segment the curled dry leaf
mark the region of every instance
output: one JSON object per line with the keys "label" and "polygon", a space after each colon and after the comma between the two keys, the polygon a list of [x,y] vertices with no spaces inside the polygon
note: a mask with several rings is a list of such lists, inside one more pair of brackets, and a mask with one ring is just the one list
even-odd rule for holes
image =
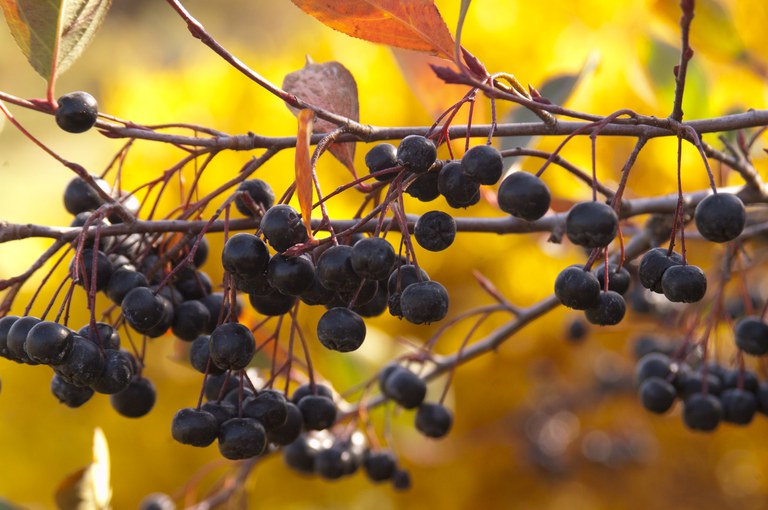
{"label": "curled dry leaf", "polygon": [[311,218],[313,190],[313,172],[310,155],[310,140],[313,127],[314,111],[307,109],[303,109],[298,114],[298,129],[295,153],[295,168],[296,190],[300,206],[303,221],[307,231],[308,237],[312,240]]}
{"label": "curled dry leaf", "polygon": [[400,48],[426,52],[452,60],[454,52],[454,41],[447,26],[433,0],[335,0],[331,2],[327,0],[292,0],[295,5],[328,26],[345,34],[372,42],[381,43]]}
{"label": "curled dry leaf", "polygon": [[102,22],[111,4],[111,0],[52,0],[48,1],[30,0],[0,0],[0,4],[13,37],[33,68],[45,79],[51,81],[74,63],[92,39]]}
{"label": "curled dry leaf", "polygon": [[[286,76],[283,82],[283,89],[299,97],[309,103],[357,122],[359,118],[359,107],[357,86],[354,78],[350,72],[339,62],[332,61],[319,64],[308,62],[305,67]],[[355,143],[333,143],[329,149],[332,154],[355,175],[354,163]],[[313,133],[329,133],[338,127],[333,124],[318,118],[314,124]],[[298,115],[298,109],[289,107],[294,114]]]}

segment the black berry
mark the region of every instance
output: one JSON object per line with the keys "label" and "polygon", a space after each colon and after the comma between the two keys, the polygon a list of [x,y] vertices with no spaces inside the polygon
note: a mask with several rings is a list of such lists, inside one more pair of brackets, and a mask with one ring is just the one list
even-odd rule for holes
{"label": "black berry", "polygon": [[402,293],[400,299],[400,304],[403,316],[407,320],[415,324],[427,324],[438,321],[444,318],[448,312],[449,302],[448,294],[445,288],[439,283],[435,281],[421,281],[413,284],[407,287]]}
{"label": "black berry", "polygon": [[697,206],[694,215],[694,220],[701,236],[710,241],[720,243],[731,241],[740,235],[746,223],[746,211],[743,203],[738,196],[728,193],[717,193],[706,197]]}
{"label": "black berry", "polygon": [[292,206],[285,204],[279,204],[269,209],[265,214],[261,222],[261,229],[270,245],[278,252],[282,252],[297,244],[305,242],[308,238],[307,230],[301,219],[299,214]]}
{"label": "black berry", "polygon": [[454,219],[447,213],[440,211],[430,211],[420,216],[415,225],[414,232],[414,236],[418,244],[422,247],[430,251],[442,251],[452,244],[456,235],[456,224]]}
{"label": "black berry", "polygon": [[359,277],[374,280],[381,280],[388,277],[395,262],[395,252],[390,242],[383,238],[377,237],[371,237],[360,240],[353,245],[350,256],[350,262],[353,270]]}
{"label": "black berry", "polygon": [[567,307],[578,310],[585,310],[594,306],[597,304],[600,296],[601,288],[600,284],[596,276],[590,272],[584,270],[583,266],[573,265],[562,270],[556,278],[554,288],[556,296],[561,303]]}
{"label": "black berry", "polygon": [[435,438],[440,438],[446,435],[450,431],[453,420],[452,412],[447,408],[437,403],[422,403],[417,410],[415,421],[416,428],[423,434],[428,437]]}
{"label": "black berry", "polygon": [[317,326],[317,335],[319,340],[326,348],[341,352],[349,352],[358,349],[365,339],[366,331],[365,323],[358,314],[346,308],[337,307],[329,310],[324,313],[319,320]]}
{"label": "black berry", "polygon": [[663,293],[667,299],[673,302],[677,302],[692,303],[700,301],[705,295],[707,287],[707,280],[705,274],[699,267],[692,265],[675,265],[667,269],[663,274],[661,281]]}
{"label": "black berry", "polygon": [[172,421],[171,429],[172,437],[177,441],[183,444],[200,447],[204,447],[210,445],[217,437],[219,428],[216,419],[211,413],[191,408],[183,408],[176,413]]}
{"label": "black berry", "polygon": [[572,207],[566,218],[566,235],[573,243],[588,248],[606,247],[616,236],[618,229],[618,217],[612,207],[604,203],[591,201],[578,203]]}
{"label": "black berry", "polygon": [[209,345],[211,361],[219,367],[223,369],[232,370],[238,370],[247,367],[253,357],[255,350],[255,345],[253,335],[249,328],[239,323],[225,323],[216,327],[210,336]]}
{"label": "black berry", "polygon": [[489,145],[480,145],[471,148],[465,153],[461,160],[461,164],[465,174],[473,180],[481,184],[488,185],[496,184],[500,178],[503,170],[503,161],[501,155],[498,150]]}
{"label": "black berry", "polygon": [[270,185],[266,182],[260,179],[251,179],[243,181],[239,184],[236,190],[239,194],[235,199],[235,206],[240,213],[246,216],[253,217],[260,217],[263,213],[274,205],[275,197],[274,193]]}
{"label": "black berry", "polygon": [[409,135],[402,139],[399,144],[396,153],[397,162],[408,170],[418,174],[425,173],[432,165],[435,161],[437,156],[437,151],[433,142],[425,137],[418,135]]}
{"label": "black berry", "polygon": [[387,143],[382,143],[376,145],[367,152],[365,158],[365,163],[371,174],[374,174],[374,178],[379,181],[384,181],[391,180],[397,173],[387,173],[383,175],[377,173],[397,166],[397,150],[395,146]]}
{"label": "black berry", "polygon": [[150,412],[154,405],[156,400],[156,391],[154,385],[149,379],[143,378],[136,378],[130,382],[128,386],[120,392],[110,395],[110,403],[115,410],[123,416],[131,418],[136,418],[144,416]]}
{"label": "black berry", "polygon": [[500,209],[516,217],[529,221],[534,221],[544,216],[550,207],[551,197],[549,189],[539,177],[523,171],[519,171],[511,174],[502,181],[498,191],[497,198]]}
{"label": "black berry", "polygon": [[600,292],[599,298],[597,304],[585,310],[585,316],[590,323],[603,326],[614,325],[618,324],[624,317],[626,310],[626,304],[622,296],[616,292],[610,290],[606,292]]}
{"label": "black berry", "polygon": [[221,454],[226,458],[232,460],[239,460],[251,458],[261,454],[264,450],[266,446],[267,438],[264,428],[257,420],[250,418],[238,418],[236,417],[224,422],[221,426],[218,436],[218,447]]}
{"label": "black berry", "polygon": [[663,248],[655,248],[650,250],[642,257],[638,271],[638,275],[642,286],[654,292],[659,293],[663,293],[662,283],[661,283],[664,272],[669,268],[683,263],[681,256],[675,252],[668,255],[668,250]]}
{"label": "black berry", "polygon": [[98,104],[94,97],[86,92],[78,91],[63,95],[57,99],[58,106],[55,112],[55,119],[58,126],[65,131],[72,133],[81,133],[87,131],[95,125],[98,114]]}
{"label": "black berry", "polygon": [[741,319],[737,322],[734,328],[735,342],[737,347],[748,354],[759,356],[768,353],[768,324],[758,317],[754,316],[749,316]]}

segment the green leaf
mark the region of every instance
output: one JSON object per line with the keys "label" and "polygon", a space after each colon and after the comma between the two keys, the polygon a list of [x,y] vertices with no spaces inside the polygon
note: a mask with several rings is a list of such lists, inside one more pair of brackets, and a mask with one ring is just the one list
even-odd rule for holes
{"label": "green leaf", "polygon": [[112,0],[0,0],[0,4],[11,33],[20,49],[38,74],[50,82],[71,66],[82,53],[97,31],[109,8]]}
{"label": "green leaf", "polygon": [[[599,59],[596,55],[591,55],[587,60],[578,74],[564,74],[553,77],[546,81],[539,89],[539,93],[553,104],[562,105],[566,102],[579,83],[592,74],[596,67]],[[502,121],[506,123],[520,123],[541,121],[538,117],[527,109],[522,107],[517,107],[509,112]],[[515,136],[502,139],[501,150],[505,150],[520,147],[525,147],[532,143],[533,136]],[[509,162],[517,158],[508,158]]]}

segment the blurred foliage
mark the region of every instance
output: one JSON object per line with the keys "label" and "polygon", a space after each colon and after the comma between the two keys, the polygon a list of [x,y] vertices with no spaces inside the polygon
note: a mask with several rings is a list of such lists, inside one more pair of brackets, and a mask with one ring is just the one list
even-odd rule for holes
{"label": "blurred foliage", "polygon": [[[632,390],[632,341],[642,331],[677,336],[675,329],[634,313],[617,328],[593,328],[586,341],[576,346],[565,341],[565,328],[573,316],[561,309],[519,332],[498,351],[459,368],[448,401],[456,415],[454,431],[441,442],[425,440],[412,429],[413,413],[379,409],[371,413],[380,433],[387,413],[393,413],[393,446],[412,475],[414,489],[401,495],[388,486],[372,486],[361,474],[334,484],[288,472],[278,457],[263,460],[249,479],[245,498],[251,508],[402,508],[645,509],[649,508],[756,509],[768,506],[768,428],[763,417],[747,428],[723,427],[710,436],[684,430],[677,410],[662,418],[642,412]],[[183,362],[184,346],[169,336],[149,342],[146,374],[158,387],[158,401],[150,415],[137,421],[118,416],[101,395],[77,411],[58,405],[49,393],[50,369],[0,361],[0,497],[26,508],[51,508],[56,487],[68,474],[89,461],[93,427],[101,426],[110,444],[114,508],[135,508],[144,495],[160,490],[183,502],[203,493],[233,465],[220,459],[216,448],[196,449],[173,443],[168,430],[175,410],[196,403],[201,377]],[[664,118],[671,110],[678,42],[678,3],[670,0],[553,0],[547,3],[504,0],[474,0],[467,16],[462,42],[493,71],[505,71],[537,87],[553,76],[578,73],[589,59],[598,58],[597,69],[576,88],[567,106],[586,112],[606,114],[625,107]],[[237,73],[195,40],[164,2],[117,0],[86,55],[60,78],[57,91],[90,90],[105,112],[141,123],[190,122],[232,133],[294,135],[297,121],[284,105]],[[274,83],[303,65],[307,54],[316,62],[338,60],[358,81],[361,122],[385,126],[431,125],[435,115],[460,98],[464,88],[440,85],[428,69],[425,57],[356,40],[328,29],[286,1],[189,0],[183,3],[228,49]],[[698,0],[693,29],[694,50],[684,104],[687,119],[766,107],[766,86],[768,6],[761,0]],[[544,235],[505,236],[466,234],[444,254],[419,253],[419,262],[451,291],[453,314],[489,300],[469,276],[478,267],[511,301],[524,307],[550,294],[555,275],[564,266],[584,259],[576,247],[547,244]],[[0,219],[60,226],[69,222],[61,201],[62,189],[72,176],[6,124],[0,136]],[[398,337],[423,342],[440,326],[416,327],[386,317],[370,321],[368,341],[360,351],[342,356],[313,347],[315,366],[343,392],[404,351]],[[99,174],[122,143],[96,134],[71,135],[57,131],[52,118],[14,109],[20,121],[65,157]],[[651,140],[630,174],[628,196],[658,195],[675,192],[675,140]],[[23,97],[44,97],[45,89],[4,30],[0,30],[0,89]],[[182,152],[152,143],[137,143],[127,160],[122,187],[131,190],[176,163]],[[43,239],[0,245],[0,278],[18,274],[50,243]],[[597,175],[608,184],[615,183],[633,140],[601,138],[598,142]],[[250,157],[247,153],[219,154],[204,176],[201,191],[208,192],[235,173]],[[286,150],[258,172],[280,195],[293,178],[293,153]],[[554,195],[571,200],[588,198],[590,191],[558,168],[550,168],[544,176]],[[683,152],[684,186],[692,190],[706,186],[706,175],[697,155],[688,147]],[[323,187],[329,191],[349,179],[346,170],[333,158],[323,157],[318,170]],[[562,155],[582,168],[590,168],[589,140],[570,141]],[[358,208],[354,192],[329,204],[332,217],[348,217]],[[455,352],[469,325],[455,327],[437,343],[439,352]],[[216,282],[223,274],[217,258],[223,237],[211,235],[211,258],[204,268]],[[691,242],[690,255],[704,268],[716,264],[718,253]],[[458,16],[460,0],[436,1],[452,31]],[[77,289],[72,324],[85,323],[85,298]],[[19,314],[41,280],[38,274],[16,303]],[[490,107],[481,99],[473,122],[489,122]],[[301,323],[310,332],[319,313],[306,309]],[[501,215],[486,203],[466,214]],[[541,138],[536,146],[552,151],[561,140]],[[542,162],[522,158],[521,167],[534,172]],[[765,175],[765,154],[756,150],[755,165]],[[503,321],[495,317],[480,328],[481,336]],[[409,202],[410,212],[423,212],[435,206]],[[178,198],[169,193],[161,211],[168,213]],[[437,399],[445,382],[433,382],[429,394]],[[367,148],[362,143],[357,150],[358,169]],[[46,302],[41,298],[31,312],[40,313]],[[501,118],[513,107],[499,104]]]}

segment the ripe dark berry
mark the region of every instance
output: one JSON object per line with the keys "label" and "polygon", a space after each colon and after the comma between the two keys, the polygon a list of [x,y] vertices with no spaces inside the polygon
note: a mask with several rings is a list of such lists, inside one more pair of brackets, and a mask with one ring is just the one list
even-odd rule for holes
{"label": "ripe dark berry", "polygon": [[149,379],[143,378],[138,378],[132,380],[126,388],[119,392],[110,395],[110,404],[120,415],[131,418],[136,418],[144,416],[150,412],[154,405],[156,400],[156,391],[154,385]]}
{"label": "ripe dark berry", "polygon": [[746,211],[743,203],[738,196],[728,193],[717,193],[706,197],[697,206],[694,215],[694,220],[701,236],[710,241],[720,243],[731,241],[740,235],[746,223]]}
{"label": "ripe dark berry", "polygon": [[43,321],[34,325],[28,332],[25,345],[25,349],[29,357],[34,361],[45,364],[54,365],[61,364],[71,350],[73,343],[73,332],[61,324],[49,321]]}
{"label": "ripe dark berry", "polygon": [[261,454],[266,447],[267,439],[266,433],[263,426],[257,420],[250,418],[232,418],[222,424],[218,436],[218,447],[221,454],[226,458],[232,460],[239,460],[251,458]]}
{"label": "ripe dark berry", "polygon": [[302,435],[298,437],[295,441],[283,448],[283,460],[287,466],[301,473],[309,474],[314,472],[314,459],[318,451],[310,445],[306,437]]}
{"label": "ripe dark berry", "polygon": [[94,97],[86,92],[81,91],[77,91],[60,96],[57,101],[58,106],[55,112],[55,119],[58,126],[62,129],[71,133],[81,133],[87,131],[95,125],[98,114],[98,104]]}
{"label": "ripe dark berry", "polygon": [[281,254],[277,254],[270,259],[267,271],[267,279],[272,287],[285,294],[296,296],[308,290],[312,286],[315,274],[315,267],[310,257],[306,254],[296,257],[289,257]]}
{"label": "ripe dark berry", "polygon": [[184,300],[197,300],[211,293],[212,289],[212,283],[209,276],[204,272],[195,270],[192,265],[186,265],[177,274],[173,285],[176,290],[180,293]]}
{"label": "ripe dark berry", "polygon": [[297,244],[305,242],[308,238],[307,230],[301,219],[299,214],[292,206],[285,204],[279,204],[271,208],[267,211],[262,219],[260,227],[270,245],[278,252],[282,252]]}
{"label": "ripe dark berry", "polygon": [[366,303],[359,304],[355,304],[352,306],[352,310],[362,317],[375,317],[381,315],[387,310],[388,298],[388,294],[385,282],[378,282],[376,293],[371,300]]}
{"label": "ripe dark berry", "polygon": [[675,302],[692,303],[700,301],[705,295],[707,287],[707,281],[706,276],[702,270],[698,267],[693,265],[677,265],[668,268],[663,274],[661,282],[664,295],[670,301]]}
{"label": "ripe dark berry", "polygon": [[280,445],[288,445],[297,439],[301,433],[303,425],[303,417],[298,407],[290,401],[285,404],[286,412],[286,418],[284,423],[268,431],[268,440],[273,443]]}
{"label": "ripe dark berry", "polygon": [[701,393],[696,393],[684,400],[683,413],[683,420],[685,425],[692,430],[708,432],[716,429],[719,424],[722,417],[722,407],[719,399],[713,395]]}
{"label": "ripe dark berry", "polygon": [[70,353],[65,359],[63,363],[55,367],[56,372],[69,382],[77,386],[89,386],[97,381],[103,372],[105,360],[100,347],[93,342],[85,338],[76,335],[73,339],[73,344]]}
{"label": "ripe dark berry", "polygon": [[604,203],[591,201],[578,203],[572,207],[566,218],[566,235],[573,243],[588,248],[606,247],[616,236],[618,229],[618,217],[612,207]]}
{"label": "ripe dark berry", "polygon": [[440,196],[440,191],[438,186],[439,172],[435,171],[431,171],[417,176],[408,186],[405,190],[405,192],[422,202],[429,202],[434,200]]}
{"label": "ripe dark berry", "polygon": [[427,324],[441,320],[447,315],[449,304],[449,297],[445,288],[439,283],[435,281],[425,281],[415,283],[407,287],[402,293],[400,299],[400,304],[403,316],[407,320],[415,324]]}
{"label": "ripe dark berry", "polygon": [[[94,272],[94,251],[91,249],[83,249],[79,261],[80,263],[77,269],[77,274],[76,283],[82,286],[89,292],[92,284],[92,279],[96,278],[96,291],[106,290],[110,280],[112,271],[112,266],[107,256],[101,251],[96,251],[96,264]],[[70,274],[75,278],[75,259],[73,259],[70,268]]]}
{"label": "ripe dark berry", "polygon": [[[238,211],[245,216],[254,217],[261,217],[264,211],[268,210],[274,205],[275,197],[274,193],[270,185],[266,182],[260,179],[251,179],[243,181],[239,184],[236,190],[239,194],[235,199],[235,205]],[[250,197],[250,202],[244,195],[246,194]],[[253,204],[257,206],[254,210]]]}
{"label": "ripe dark berry", "polygon": [[338,444],[334,444],[332,447],[318,451],[314,460],[314,469],[316,474],[325,479],[330,480],[334,480],[340,478],[346,474],[347,465],[350,461],[350,453]]}
{"label": "ripe dark berry", "polygon": [[222,374],[225,370],[210,362],[209,365],[210,353],[210,337],[207,335],[201,335],[194,340],[191,344],[189,352],[190,364],[196,370],[202,373],[206,373],[206,369],[209,374]]}
{"label": "ripe dark berry", "polygon": [[590,323],[603,326],[614,325],[618,324],[624,317],[626,310],[626,303],[621,295],[613,291],[600,292],[597,304],[585,310],[585,316]]}
{"label": "ripe dark berry", "polygon": [[642,257],[638,271],[638,275],[642,286],[654,292],[659,293],[663,293],[662,282],[663,274],[669,268],[683,263],[681,256],[674,251],[668,256],[668,250],[663,248],[656,248],[649,251]]}
{"label": "ripe dark berry", "polygon": [[143,273],[127,268],[118,268],[112,272],[106,289],[107,296],[116,304],[120,304],[128,292],[138,287],[148,287],[149,283],[146,277]]}
{"label": "ripe dark berry", "polygon": [[266,272],[270,258],[269,252],[265,243],[255,235],[246,233],[238,233],[228,239],[223,248],[221,259],[224,269],[235,275],[245,278],[257,277],[262,275]]}
{"label": "ripe dark berry", "polygon": [[76,408],[81,406],[89,400],[93,396],[94,392],[90,387],[86,387],[76,386],[67,381],[59,374],[55,374],[51,382],[51,393],[57,398],[59,402],[71,408]]}
{"label": "ripe dark berry", "polygon": [[[225,304],[223,293],[217,292],[216,293],[212,293],[200,299],[200,302],[208,309],[210,316],[210,320],[207,328],[205,332],[210,333],[219,323],[224,321],[229,317],[232,306],[229,304]],[[235,302],[235,312],[231,318],[236,319],[240,312],[240,308],[239,303]]]}
{"label": "ripe dark berry", "polygon": [[[617,271],[618,266],[610,262],[608,270],[608,290],[611,290],[623,295],[628,291],[631,281],[631,277],[626,267],[622,266],[620,270]],[[604,289],[605,281],[605,264],[601,264],[593,271],[598,280],[601,289]]]}
{"label": "ripe dark berry", "polygon": [[457,162],[449,162],[441,168],[438,178],[438,188],[440,192],[446,199],[450,207],[455,208],[467,207],[476,203],[479,201],[479,184],[468,177],[463,172],[461,164]]}
{"label": "ripe dark berry", "polygon": [[738,348],[751,355],[760,356],[768,353],[768,324],[758,317],[754,316],[749,316],[741,319],[737,322],[734,328],[735,342]]}
{"label": "ripe dark berry", "polygon": [[325,397],[332,400],[333,398],[333,394],[330,388],[322,384],[316,384],[313,386],[309,384],[305,384],[296,388],[290,400],[295,404],[298,404],[302,398],[311,395],[316,395]]}
{"label": "ripe dark berry", "polygon": [[260,295],[253,293],[249,294],[249,301],[253,308],[262,315],[271,316],[276,316],[288,313],[295,304],[297,300],[295,296],[284,294],[274,288],[268,293],[264,295]]}
{"label": "ripe dark berry", "polygon": [[298,297],[303,302],[309,305],[325,305],[334,300],[337,294],[334,290],[328,289],[321,284],[316,271],[311,286]]}
{"label": "ripe dark berry", "polygon": [[391,450],[386,449],[384,450],[370,450],[366,455],[363,464],[366,474],[371,481],[376,482],[380,482],[390,480],[393,476],[397,467],[397,461],[395,455]]}
{"label": "ripe dark berry", "polygon": [[92,329],[90,324],[83,326],[77,333],[81,336],[91,341],[97,345],[105,349],[120,349],[120,338],[116,329],[109,324],[101,322],[95,322],[95,329]]}
{"label": "ripe dark berry", "polygon": [[210,413],[192,408],[183,408],[176,413],[172,421],[171,429],[172,437],[177,441],[183,444],[200,447],[204,447],[210,445],[217,437],[219,428],[215,417]]}
{"label": "ripe dark berry", "polygon": [[500,178],[503,170],[503,161],[501,155],[498,150],[489,145],[481,145],[470,148],[461,159],[461,163],[464,173],[471,179],[481,184],[488,185],[496,184]]}
{"label": "ripe dark berry", "polygon": [[287,418],[286,400],[283,394],[273,390],[262,390],[253,397],[248,398],[243,404],[243,415],[257,420],[262,424],[267,431],[273,430],[284,424]]}
{"label": "ripe dark berry", "polygon": [[202,404],[201,410],[211,413],[216,419],[219,427],[225,422],[232,418],[236,417],[238,411],[236,406],[226,401],[222,400],[223,401],[209,401]]}
{"label": "ripe dark berry", "polygon": [[28,355],[26,351],[26,343],[28,334],[32,327],[41,322],[40,319],[30,316],[23,316],[12,323],[8,331],[7,340],[7,347],[10,358],[16,361],[26,363],[37,364]]}
{"label": "ripe dark berry", "polygon": [[673,385],[665,380],[658,377],[650,377],[641,384],[639,391],[641,401],[644,408],[650,411],[658,414],[662,414],[669,410],[674,403],[676,396],[676,391]]}
{"label": "ripe dark berry", "polygon": [[351,259],[353,248],[346,245],[337,245],[329,248],[322,254],[318,260],[316,270],[320,283],[327,288],[336,291],[352,291],[356,289],[361,282],[361,278],[354,270]]}
{"label": "ripe dark berry", "polygon": [[9,354],[7,343],[8,339],[8,333],[11,327],[20,317],[9,315],[0,319],[0,356],[8,358]]}
{"label": "ripe dark berry", "polygon": [[341,352],[349,352],[358,349],[365,339],[366,331],[365,323],[359,315],[349,309],[340,307],[336,307],[329,310],[324,313],[319,320],[317,326],[317,335],[319,340],[326,348]]}
{"label": "ripe dark berry", "polygon": [[209,342],[210,355],[212,362],[222,369],[233,370],[239,370],[248,366],[255,352],[255,345],[253,335],[249,328],[239,323],[227,323],[217,326],[211,334]]}
{"label": "ripe dark berry", "polygon": [[325,430],[334,424],[337,414],[337,409],[335,403],[329,398],[317,395],[308,395],[301,399],[297,405],[302,415],[305,429],[310,430]]}
{"label": "ripe dark berry", "polygon": [[660,378],[666,380],[672,373],[670,358],[665,354],[657,352],[652,352],[643,356],[638,362],[635,371],[635,378],[638,386],[647,379],[654,377]]}
{"label": "ripe dark berry", "polygon": [[397,267],[389,276],[387,287],[389,294],[393,294],[404,291],[410,285],[423,281],[429,281],[429,275],[422,269],[410,264]]}
{"label": "ripe dark berry", "polygon": [[174,308],[174,321],[172,327],[173,334],[182,340],[188,341],[192,341],[202,334],[207,328],[210,321],[210,313],[205,305],[197,300],[185,301]]}
{"label": "ripe dark berry", "polygon": [[516,217],[529,221],[534,221],[544,216],[550,207],[551,197],[549,189],[539,177],[523,171],[519,171],[511,174],[502,181],[498,191],[497,198],[500,209]]}
{"label": "ripe dark berry", "polygon": [[420,135],[409,135],[402,139],[399,144],[396,153],[397,162],[408,170],[418,174],[425,173],[432,165],[435,161],[437,156],[437,149],[432,141]]}
{"label": "ripe dark berry", "polygon": [[[679,375],[675,378],[674,383],[677,389],[681,399],[687,399],[693,395],[702,393],[704,390],[704,378],[702,373],[700,371],[687,373],[684,377],[679,377]],[[718,376],[708,371],[706,379],[707,385],[707,394],[719,396],[722,390],[721,382]]]}
{"label": "ripe dark berry", "polygon": [[395,252],[390,242],[383,238],[377,237],[371,237],[362,239],[353,245],[350,257],[350,263],[355,273],[362,278],[374,280],[381,280],[388,277],[396,259]]}
{"label": "ripe dark berry", "polygon": [[454,218],[442,211],[430,211],[420,216],[415,225],[414,232],[414,236],[418,244],[422,247],[430,251],[442,251],[452,244],[456,235],[456,224]]}
{"label": "ripe dark berry", "polygon": [[[173,324],[174,318],[174,307],[172,303],[172,300],[164,296],[165,292],[161,291],[156,297],[162,308],[162,314],[160,322],[142,333],[151,338],[156,338],[164,335]],[[181,302],[181,297],[175,291],[169,290],[168,292],[173,300],[173,302]],[[168,287],[163,288],[168,290]]]}
{"label": "ripe dark berry", "polygon": [[112,394],[120,392],[128,387],[134,374],[134,370],[135,360],[131,359],[127,351],[106,349],[104,352],[104,364],[101,375],[90,385],[96,392],[106,394]]}
{"label": "ripe dark berry", "polygon": [[408,471],[403,469],[397,469],[393,475],[392,480],[393,486],[396,490],[401,491],[408,491],[411,487],[411,479],[410,475]]}
{"label": "ripe dark berry", "polygon": [[724,421],[740,425],[746,425],[751,422],[757,409],[757,401],[754,393],[738,388],[731,388],[726,390],[721,394],[720,399],[723,413],[722,417]]}
{"label": "ripe dark berry", "polygon": [[382,389],[383,394],[393,400],[406,409],[411,409],[420,405],[423,401],[426,395],[426,383],[414,373],[406,368],[401,366],[396,366],[388,373],[384,373]]}
{"label": "ripe dark berry", "polygon": [[156,296],[148,287],[137,287],[127,293],[121,304],[122,313],[126,321],[133,328],[140,333],[147,333],[157,326],[163,321],[165,312],[165,304],[162,297]]}
{"label": "ripe dark berry", "polygon": [[[67,185],[65,189],[63,199],[66,210],[70,213],[75,216],[87,211],[92,211],[98,208],[103,204],[103,200],[99,195],[85,180],[80,177],[74,177]],[[98,186],[107,193],[111,193],[111,188],[107,182],[95,176],[92,176]]]}
{"label": "ripe dark berry", "polygon": [[596,305],[599,299],[601,287],[597,278],[594,274],[584,270],[583,266],[573,265],[562,270],[558,275],[556,279],[554,288],[556,297],[564,305],[570,308],[578,310],[585,310]]}
{"label": "ripe dark berry", "polygon": [[416,428],[423,434],[428,437],[435,438],[440,438],[446,435],[450,431],[453,420],[452,412],[447,408],[437,403],[422,403],[419,407],[416,414],[415,423]]}
{"label": "ripe dark berry", "polygon": [[[381,143],[376,145],[367,152],[365,158],[365,163],[371,174],[375,174],[384,170],[390,169],[398,165],[397,160],[397,149],[392,145],[388,143]],[[387,181],[392,179],[397,173],[387,173],[384,175],[374,175],[374,178],[379,181]]]}

